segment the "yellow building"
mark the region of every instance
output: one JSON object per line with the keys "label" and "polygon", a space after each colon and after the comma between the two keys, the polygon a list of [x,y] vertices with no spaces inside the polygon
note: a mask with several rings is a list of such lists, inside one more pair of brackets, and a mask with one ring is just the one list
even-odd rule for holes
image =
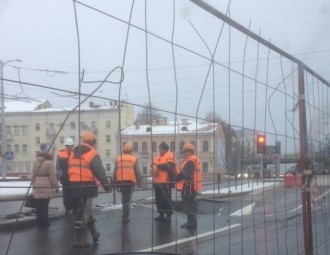
{"label": "yellow building", "polygon": [[[88,130],[94,132],[98,138],[97,148],[109,176],[110,175],[117,155],[117,147],[120,133],[119,128],[119,120],[121,121],[120,126],[122,128],[133,123],[134,119],[134,108],[122,102],[120,108],[118,102],[111,102],[107,105],[95,105],[91,102],[81,107],[79,111],[73,107],[69,108],[55,108],[46,100],[41,102],[5,102],[5,121],[6,129],[5,142],[6,148],[4,154],[6,157],[7,173],[31,173],[32,163],[35,159],[38,150],[41,143],[53,143],[54,155],[56,156],[57,152],[64,147],[64,142],[67,137],[71,137],[77,145],[79,141],[79,135]],[[121,116],[119,119],[119,108],[121,112]]]}

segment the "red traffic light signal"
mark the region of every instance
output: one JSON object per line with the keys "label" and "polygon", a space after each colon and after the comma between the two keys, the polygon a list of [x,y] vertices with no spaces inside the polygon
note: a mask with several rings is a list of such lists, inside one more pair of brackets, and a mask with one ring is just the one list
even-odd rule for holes
{"label": "red traffic light signal", "polygon": [[266,149],[266,136],[264,135],[257,135],[257,153],[260,153],[264,154]]}

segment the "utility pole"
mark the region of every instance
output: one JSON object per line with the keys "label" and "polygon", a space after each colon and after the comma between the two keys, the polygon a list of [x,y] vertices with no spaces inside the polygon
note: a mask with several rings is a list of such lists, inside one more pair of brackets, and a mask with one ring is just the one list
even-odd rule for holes
{"label": "utility pole", "polygon": [[2,160],[1,161],[1,165],[2,179],[6,179],[7,161],[6,163],[5,154],[6,147],[5,140],[5,119],[4,114],[5,116],[4,107],[4,91],[3,74],[3,70],[4,64],[2,60],[1,60],[0,64],[1,76],[1,150],[2,154],[1,156]]}

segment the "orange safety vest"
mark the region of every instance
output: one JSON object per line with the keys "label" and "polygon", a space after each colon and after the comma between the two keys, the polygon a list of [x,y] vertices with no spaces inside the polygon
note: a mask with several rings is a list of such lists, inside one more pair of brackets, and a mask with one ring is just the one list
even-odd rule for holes
{"label": "orange safety vest", "polygon": [[72,182],[81,182],[79,181],[95,182],[96,180],[90,168],[90,163],[97,153],[97,152],[94,147],[91,146],[87,144],[83,145],[91,148],[91,150],[90,151],[84,154],[79,158],[76,157],[72,154],[69,160],[69,165],[68,170],[69,180]]}
{"label": "orange safety vest", "polygon": [[137,159],[134,155],[128,154],[124,154],[122,155],[117,157],[117,162],[116,177],[116,181],[132,181],[133,183],[137,183],[137,181],[134,169],[135,164],[137,160]]}
{"label": "orange safety vest", "polygon": [[[202,182],[201,169],[200,162],[196,155],[192,155],[188,157],[180,164],[180,173],[188,162],[189,161],[193,161],[195,165],[195,169],[193,178],[194,186],[194,190],[198,192],[200,192],[202,189]],[[186,184],[188,185],[192,183],[184,180],[182,180],[176,183],[176,189],[181,191],[183,188],[184,184]]]}
{"label": "orange safety vest", "polygon": [[[172,163],[176,162],[174,160],[173,152],[172,154],[170,151],[168,151],[162,156],[158,155],[155,159],[154,164],[157,166],[163,164]],[[156,174],[152,174],[153,176],[153,183],[166,183],[170,180],[168,180],[169,177],[167,171],[159,170],[158,169]]]}
{"label": "orange safety vest", "polygon": [[[58,152],[58,157],[62,158],[63,159],[68,159],[69,157],[69,152],[65,149],[63,149]],[[70,156],[72,153],[71,151]]]}

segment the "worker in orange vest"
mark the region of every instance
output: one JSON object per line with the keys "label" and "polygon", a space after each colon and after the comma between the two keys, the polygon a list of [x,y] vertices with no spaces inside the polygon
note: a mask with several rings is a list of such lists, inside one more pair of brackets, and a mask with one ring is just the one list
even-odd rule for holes
{"label": "worker in orange vest", "polygon": [[131,207],[131,202],[134,189],[135,185],[141,186],[141,173],[137,157],[132,154],[132,145],[129,143],[125,143],[123,147],[123,154],[117,157],[113,175],[114,184],[118,187],[121,193],[123,210],[122,217],[122,223],[129,223],[129,215]]}
{"label": "worker in orange vest", "polygon": [[173,214],[173,210],[171,194],[171,176],[175,177],[174,176],[175,166],[175,162],[173,153],[169,151],[169,146],[165,142],[161,142],[159,146],[159,155],[155,159],[151,167],[151,174],[153,178],[153,186],[155,189],[155,199],[157,210],[159,214],[154,220],[160,222],[171,223],[171,215]]}
{"label": "worker in orange vest", "polygon": [[82,139],[82,143],[74,147],[69,162],[68,172],[70,184],[70,194],[73,200],[74,225],[75,229],[73,246],[76,248],[89,246],[88,242],[85,240],[86,228],[90,231],[94,242],[98,241],[100,235],[95,226],[95,220],[92,215],[92,199],[98,195],[98,187],[96,181],[98,180],[101,184],[106,192],[111,192],[111,188],[110,183],[106,176],[105,170],[101,159],[95,148],[96,146],[96,136],[91,132],[84,132]]}
{"label": "worker in orange vest", "polygon": [[64,143],[65,146],[64,149],[60,150],[57,155],[56,164],[57,177],[60,182],[62,185],[63,200],[63,204],[67,213],[71,211],[72,207],[72,203],[70,193],[69,181],[68,172],[68,165],[69,159],[71,155],[74,144],[73,138],[67,137]]}
{"label": "worker in orange vest", "polygon": [[187,216],[187,222],[181,225],[181,228],[195,228],[197,225],[197,221],[196,217],[197,211],[197,195],[202,189],[202,185],[201,170],[200,161],[195,154],[195,146],[189,143],[184,145],[183,150],[184,157],[184,161],[180,164],[179,171],[178,175],[176,176],[177,186],[177,190],[181,191],[182,203],[184,212]]}

